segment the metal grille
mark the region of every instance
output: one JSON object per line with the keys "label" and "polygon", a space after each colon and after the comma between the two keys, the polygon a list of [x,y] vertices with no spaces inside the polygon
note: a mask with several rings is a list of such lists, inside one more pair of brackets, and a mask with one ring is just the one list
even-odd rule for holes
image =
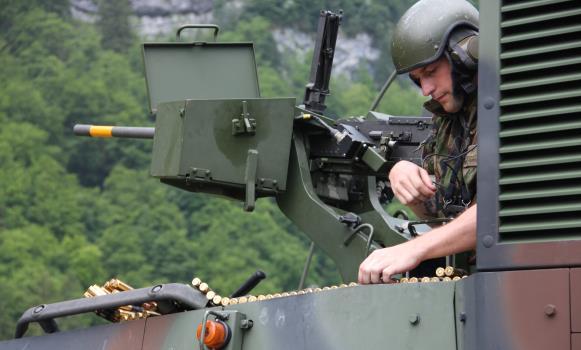
{"label": "metal grille", "polygon": [[500,72],[500,152],[499,241],[527,241],[567,239],[581,239],[581,0],[504,0],[501,7]]}

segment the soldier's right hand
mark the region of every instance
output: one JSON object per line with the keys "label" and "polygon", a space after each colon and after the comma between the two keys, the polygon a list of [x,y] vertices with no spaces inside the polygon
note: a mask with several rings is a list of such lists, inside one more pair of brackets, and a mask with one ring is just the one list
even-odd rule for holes
{"label": "soldier's right hand", "polygon": [[427,171],[426,170],[411,162],[407,161],[400,161],[395,164],[389,173],[389,178],[391,185],[391,187],[397,199],[404,205],[412,205],[419,204],[434,196],[436,189]]}

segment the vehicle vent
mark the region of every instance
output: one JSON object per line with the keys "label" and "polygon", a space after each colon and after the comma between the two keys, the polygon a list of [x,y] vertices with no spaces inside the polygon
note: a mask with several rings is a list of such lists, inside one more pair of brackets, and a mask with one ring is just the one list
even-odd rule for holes
{"label": "vehicle vent", "polygon": [[499,241],[581,239],[581,0],[504,0],[501,7],[500,72],[500,153],[499,237]]}

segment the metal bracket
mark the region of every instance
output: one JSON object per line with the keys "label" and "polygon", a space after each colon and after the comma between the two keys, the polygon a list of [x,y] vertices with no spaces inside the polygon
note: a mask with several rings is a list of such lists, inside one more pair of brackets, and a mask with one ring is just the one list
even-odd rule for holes
{"label": "metal bracket", "polygon": [[190,178],[195,179],[211,180],[211,170],[207,169],[197,168],[192,168],[190,172]]}
{"label": "metal bracket", "polygon": [[277,190],[278,188],[278,184],[277,180],[268,178],[260,178],[259,181],[259,187],[263,189],[268,189]]}
{"label": "metal bracket", "polygon": [[242,101],[242,112],[240,116],[232,119],[232,135],[238,135],[245,134],[254,135],[256,130],[256,121],[254,118],[250,118],[250,114],[247,107],[247,101]]}
{"label": "metal bracket", "polygon": [[256,189],[256,177],[258,165],[258,151],[251,148],[248,152],[246,166],[245,178],[246,188],[245,195],[244,210],[249,212],[254,210],[256,195],[255,197]]}

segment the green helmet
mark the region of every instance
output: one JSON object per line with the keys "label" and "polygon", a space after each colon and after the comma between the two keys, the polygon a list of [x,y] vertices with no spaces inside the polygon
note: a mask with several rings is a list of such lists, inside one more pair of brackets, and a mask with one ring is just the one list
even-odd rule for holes
{"label": "green helmet", "polygon": [[433,62],[440,58],[446,47],[450,34],[457,28],[463,28],[478,31],[478,10],[465,0],[421,0],[408,9],[399,21],[394,32],[391,51],[393,62],[399,74],[405,73]]}

